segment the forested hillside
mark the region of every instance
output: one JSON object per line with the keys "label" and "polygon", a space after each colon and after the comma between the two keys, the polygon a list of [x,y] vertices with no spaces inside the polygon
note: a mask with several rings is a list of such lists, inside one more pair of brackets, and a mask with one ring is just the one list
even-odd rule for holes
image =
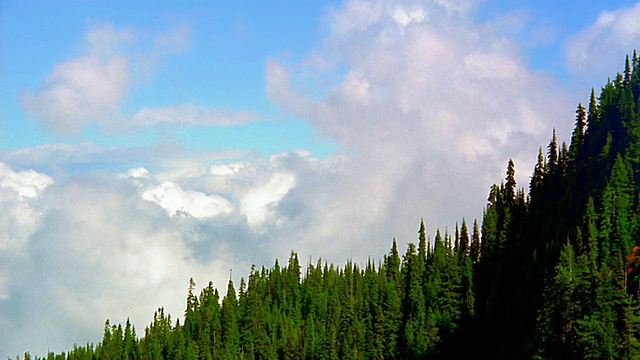
{"label": "forested hillside", "polygon": [[586,107],[579,103],[569,144],[559,144],[554,130],[546,150],[540,149],[527,192],[515,180],[515,164],[509,160],[504,181],[491,187],[482,223],[463,221],[450,233],[437,231],[429,240],[424,222],[420,223],[416,244],[409,243],[404,254],[399,254],[395,239],[389,253],[380,261],[371,260],[364,266],[348,262],[342,267],[320,262],[302,267],[296,254],[292,253],[285,267],[276,261],[274,267],[255,269],[235,286],[230,280],[223,294],[210,283],[197,295],[193,281],[188,285],[185,314],[173,318],[159,308],[152,323],[139,334],[129,322],[124,325],[105,324],[102,342],[75,347],[66,353],[46,355],[50,359],[446,359],[462,357],[508,359],[566,359],[570,358],[611,359],[640,358],[640,308],[637,301],[640,241],[639,194],[640,186],[640,63],[636,52],[626,59],[624,71],[613,78],[598,93],[594,89]]}

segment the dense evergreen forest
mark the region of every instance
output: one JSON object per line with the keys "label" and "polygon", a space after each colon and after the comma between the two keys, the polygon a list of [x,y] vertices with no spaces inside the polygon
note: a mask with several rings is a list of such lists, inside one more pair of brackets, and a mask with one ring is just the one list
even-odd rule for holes
{"label": "dense evergreen forest", "polygon": [[640,304],[637,300],[640,244],[639,196],[640,192],[640,62],[636,53],[626,59],[625,69],[601,89],[598,97],[593,89],[587,107],[578,104],[570,144],[559,144],[555,130],[545,152],[541,147],[527,192],[516,184],[514,161],[508,163],[504,182],[491,187],[482,222],[456,224],[453,233],[436,231],[432,240],[427,238],[424,222],[419,225],[417,244],[409,243],[403,255],[399,253],[395,239],[388,254],[379,263],[372,260],[362,267],[349,261],[342,268],[326,263],[307,264],[305,271],[294,252],[285,266],[277,263],[271,268],[254,269],[236,286],[230,281],[223,295],[210,283],[197,295],[193,281],[189,282],[184,317],[175,320],[159,308],[152,323],[139,335],[129,322],[122,326],[106,322],[102,342],[75,347],[66,353],[46,355],[47,359],[374,359],[446,359],[467,357],[501,359],[621,359],[640,358]]}

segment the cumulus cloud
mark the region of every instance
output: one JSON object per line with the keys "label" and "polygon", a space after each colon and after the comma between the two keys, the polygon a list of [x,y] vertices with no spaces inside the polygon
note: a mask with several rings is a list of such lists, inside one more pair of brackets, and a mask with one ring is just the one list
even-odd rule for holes
{"label": "cumulus cloud", "polygon": [[364,248],[361,244],[375,236],[388,239],[394,236],[413,241],[413,226],[423,215],[429,225],[444,228],[465,217],[469,219],[479,216],[484,205],[488,187],[503,178],[507,159],[514,157],[518,166],[520,184],[526,187],[537,148],[548,141],[550,130],[554,125],[563,133],[569,133],[574,105],[566,101],[551,78],[528,69],[520,47],[508,35],[494,31],[490,24],[474,25],[468,16],[475,2],[350,1],[332,13],[333,26],[323,48],[312,54],[316,58],[335,59],[336,66],[325,70],[321,76],[334,79],[334,84],[308,92],[296,88],[295,84],[304,83],[307,69],[300,70],[300,64],[288,67],[274,60],[268,62],[266,90],[270,98],[283,109],[309,121],[323,133],[354,153],[339,182],[331,182],[328,197],[338,211],[326,207],[321,213],[335,222],[334,235],[353,224],[354,214],[361,214],[357,223],[360,229],[352,243],[353,252]]}
{"label": "cumulus cloud", "polygon": [[170,216],[174,216],[178,214],[187,214],[198,219],[205,219],[210,218],[233,211],[233,207],[230,202],[223,197],[215,194],[206,194],[198,191],[190,190],[185,190],[178,184],[169,180],[159,181],[154,181],[148,171],[144,168],[136,168],[129,171],[127,177],[138,185],[142,199],[155,203],[165,209]]}
{"label": "cumulus cloud", "polygon": [[37,198],[47,186],[51,185],[53,181],[50,177],[32,170],[14,172],[7,164],[0,163],[0,188],[10,189],[17,193],[20,198]]}
{"label": "cumulus cloud", "polygon": [[566,44],[566,66],[577,75],[589,77],[590,81],[594,80],[601,84],[605,79],[620,71],[621,64],[611,60],[622,59],[634,49],[640,41],[640,3],[636,5],[615,10],[602,12],[596,20],[590,27],[567,39]]}
{"label": "cumulus cloud", "polygon": [[141,329],[151,321],[154,309],[163,306],[175,316],[179,316],[184,308],[184,295],[178,289],[185,288],[191,276],[201,285],[212,279],[221,287],[225,285],[229,267],[240,267],[222,243],[212,244],[217,256],[201,260],[195,255],[194,239],[185,239],[185,234],[194,233],[193,224],[187,219],[169,216],[164,210],[141,198],[135,186],[125,179],[82,175],[69,178],[59,184],[54,184],[40,203],[44,208],[37,229],[31,232],[21,262],[9,262],[9,270],[20,275],[5,294],[1,309],[6,321],[1,326],[0,343],[8,347],[6,355],[28,350],[42,354],[49,348],[58,351],[70,348],[75,343],[100,340],[100,325],[108,318],[121,323],[128,317]]}
{"label": "cumulus cloud", "polygon": [[22,171],[15,171],[6,164],[0,162],[0,205],[3,215],[0,220],[0,302],[10,296],[10,286],[21,277],[19,271],[14,273],[12,268],[14,264],[18,264],[23,257],[29,236],[35,232],[38,225],[41,213],[35,204],[47,187],[54,183],[52,178],[46,175],[32,170]]}
{"label": "cumulus cloud", "polygon": [[89,31],[85,39],[88,44],[88,49],[86,54],[57,65],[45,79],[42,88],[35,94],[26,93],[22,100],[22,105],[31,115],[42,119],[47,128],[57,134],[67,135],[76,133],[89,123],[106,121],[107,118],[115,116],[119,106],[125,97],[131,82],[129,71],[129,61],[121,48],[132,41],[132,33],[126,29],[116,30],[108,22]]}
{"label": "cumulus cloud", "polygon": [[[312,197],[308,189],[298,188],[298,175],[313,189],[321,185],[336,167],[336,159],[316,159],[304,152],[293,152],[258,161],[207,165],[202,161],[197,169],[190,164],[176,163],[175,167],[153,172],[145,168],[134,168],[119,174],[104,172],[68,174],[55,181],[46,175],[30,171],[15,171],[5,165],[0,168],[0,206],[4,211],[0,252],[0,342],[2,356],[13,356],[28,350],[35,354],[45,354],[46,350],[63,351],[76,343],[99,341],[105,318],[122,323],[129,316],[140,332],[152,319],[153,311],[161,306],[178,318],[184,310],[184,292],[191,276],[203,287],[210,279],[223,290],[232,268],[236,282],[248,273],[250,263],[270,265],[275,257],[285,258],[292,249],[309,255],[300,235],[318,209],[307,201]],[[331,219],[317,220],[315,224],[330,223]]]}
{"label": "cumulus cloud", "polygon": [[[552,126],[569,136],[576,104],[566,99],[552,79],[528,68],[519,45],[505,32],[499,32],[489,24],[475,25],[470,15],[475,1],[349,1],[328,13],[329,35],[302,63],[286,65],[273,58],[266,63],[266,95],[288,113],[310,122],[324,135],[339,142],[340,154],[320,160],[301,150],[262,159],[239,153],[212,154],[190,152],[177,147],[140,149],[105,148],[94,144],[56,145],[0,152],[0,159],[11,166],[0,166],[0,206],[6,214],[0,222],[2,245],[0,249],[0,345],[0,353],[12,356],[27,349],[42,355],[47,349],[66,350],[75,342],[99,341],[104,318],[123,321],[130,315],[140,332],[158,306],[164,306],[176,317],[184,310],[184,292],[189,276],[202,286],[210,279],[223,289],[231,267],[236,274],[246,275],[250,263],[266,265],[295,249],[303,260],[313,256],[342,264],[347,256],[361,262],[370,256],[378,259],[388,251],[391,239],[396,236],[401,244],[415,240],[419,219],[424,217],[432,234],[436,226],[444,229],[464,217],[469,221],[480,216],[490,184],[502,180],[509,157],[516,161],[520,186],[526,186],[539,146],[547,143]],[[194,104],[141,109],[131,120],[147,126],[185,121],[191,124],[234,124],[245,121],[245,113],[228,114]],[[84,174],[65,171],[65,164],[118,162],[118,170]],[[64,171],[44,175],[40,170],[47,161],[55,161]],[[112,41],[95,53],[112,53],[118,41]],[[614,11],[614,19],[601,22],[613,25],[623,14]],[[312,84],[303,91],[296,84]]]}
{"label": "cumulus cloud", "polygon": [[271,175],[267,183],[253,189],[245,194],[241,201],[242,212],[246,215],[248,224],[253,228],[257,228],[270,218],[272,218],[272,207],[278,203],[296,184],[296,178],[294,174],[288,173],[278,172]]}

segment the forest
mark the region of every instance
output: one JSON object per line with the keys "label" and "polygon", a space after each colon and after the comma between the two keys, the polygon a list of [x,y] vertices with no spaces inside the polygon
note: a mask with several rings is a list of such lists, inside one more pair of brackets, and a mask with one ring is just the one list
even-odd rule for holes
{"label": "forest", "polygon": [[217,289],[211,282],[198,293],[192,279],[187,286],[185,313],[175,318],[158,308],[151,323],[140,333],[128,320],[125,325],[105,322],[103,339],[95,344],[77,345],[65,353],[49,353],[42,359],[27,353],[16,358],[26,360],[145,359],[451,359],[467,357],[499,359],[640,359],[640,305],[638,298],[640,239],[640,61],[636,51],[625,60],[624,70],[608,81],[597,94],[594,88],[586,107],[578,103],[570,142],[559,144],[554,129],[548,146],[540,148],[527,190],[516,183],[514,161],[508,161],[504,181],[491,186],[481,222],[461,220],[452,233],[437,230],[432,238],[428,237],[424,220],[417,227],[417,242],[408,244],[405,252],[400,255],[395,238],[385,258],[361,265],[348,261],[342,267],[320,261],[302,267],[296,253],[291,253],[287,263],[253,269],[238,285],[230,281],[225,289]]}

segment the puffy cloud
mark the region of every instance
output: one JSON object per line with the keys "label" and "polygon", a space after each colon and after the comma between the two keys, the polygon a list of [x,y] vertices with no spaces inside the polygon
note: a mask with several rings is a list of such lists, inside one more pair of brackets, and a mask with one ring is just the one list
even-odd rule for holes
{"label": "puffy cloud", "polygon": [[[337,244],[332,238],[348,236],[353,252],[366,249],[365,243],[375,237],[386,248],[388,239],[396,235],[403,241],[414,241],[415,225],[423,215],[429,225],[444,228],[466,216],[468,220],[480,216],[489,186],[503,177],[508,158],[515,158],[521,185],[526,187],[538,147],[547,143],[553,125],[562,133],[570,133],[574,105],[567,101],[551,77],[528,69],[521,49],[509,35],[496,32],[490,24],[475,25],[468,16],[475,2],[350,1],[332,13],[334,26],[323,47],[312,54],[316,64],[321,57],[336,65],[317,76],[334,80],[333,84],[306,92],[295,87],[299,83],[308,84],[306,63],[288,67],[274,60],[268,61],[266,91],[270,98],[283,109],[309,121],[324,134],[334,139],[353,154],[339,176],[326,183],[322,193],[326,200],[322,203],[311,200],[320,218],[330,219],[329,225],[309,225],[315,235]],[[347,228],[357,223],[359,230],[351,232]],[[304,179],[299,179],[299,188],[304,187]]]}
{"label": "puffy cloud", "polygon": [[[7,224],[7,215],[2,220],[3,231],[18,226],[17,232],[23,232],[21,252],[0,250],[0,278],[9,278],[7,286],[1,286],[0,315],[4,320],[0,328],[0,340],[3,355],[14,355],[27,350],[43,355],[47,349],[58,351],[70,348],[74,343],[100,340],[101,326],[107,318],[122,323],[129,316],[140,331],[151,321],[154,310],[163,305],[173,316],[180,316],[184,308],[184,292],[191,276],[201,285],[212,279],[220,289],[225,287],[230,267],[246,272],[249,267],[228,250],[228,244],[206,232],[198,218],[172,217],[162,208],[146,200],[129,178],[95,174],[70,176],[60,183],[53,183],[36,203],[30,202],[28,212],[38,214],[36,224]],[[198,207],[196,202],[204,200],[192,192],[183,191],[178,194],[185,197],[195,215],[207,215],[208,204]],[[17,216],[21,210],[12,205],[8,217]],[[16,193],[12,200],[3,198],[0,204],[21,199]],[[210,249],[205,255],[200,254],[204,248]]]}
{"label": "puffy cloud", "polygon": [[340,34],[346,34],[352,31],[356,31],[360,32],[365,30],[378,22],[383,13],[384,8],[380,2],[347,1],[344,9],[340,9],[333,13],[331,24],[334,32]]}
{"label": "puffy cloud", "polygon": [[43,120],[46,126],[56,134],[67,135],[77,133],[88,123],[105,121],[109,117],[115,116],[119,106],[125,97],[131,81],[129,71],[129,60],[122,52],[121,47],[131,41],[132,36],[129,30],[117,30],[107,23],[90,30],[86,37],[89,48],[86,54],[57,65],[45,79],[43,88],[35,95],[25,94],[22,100],[23,107],[31,114]]}
{"label": "puffy cloud", "polygon": [[53,180],[47,175],[31,170],[15,172],[6,164],[0,162],[0,188],[10,189],[16,192],[20,198],[38,198],[45,188],[53,183]]}
{"label": "puffy cloud", "polygon": [[294,174],[289,173],[277,172],[270,177],[267,183],[257,187],[251,190],[244,195],[241,201],[242,212],[246,215],[248,224],[253,228],[256,228],[263,224],[267,219],[273,217],[271,214],[274,206],[296,185],[296,178]]}
{"label": "puffy cloud", "polygon": [[640,3],[636,5],[615,10],[602,12],[595,22],[590,27],[567,39],[566,44],[566,59],[567,67],[576,74],[588,78],[592,82],[602,83],[605,79],[621,69],[620,63],[610,61],[614,59],[622,59],[635,48],[640,40]]}
{"label": "puffy cloud", "polygon": [[20,271],[13,271],[13,266],[20,263],[24,256],[29,237],[36,231],[41,215],[40,211],[35,204],[47,187],[51,186],[54,182],[49,176],[32,170],[22,171],[15,171],[5,164],[0,162],[0,205],[3,215],[0,221],[0,301],[9,297],[10,286],[22,276]]}
{"label": "puffy cloud", "polygon": [[229,201],[222,197],[214,194],[209,195],[198,191],[189,190],[185,190],[177,183],[167,180],[153,183],[151,176],[147,170],[143,168],[136,168],[128,171],[128,178],[132,179],[138,185],[142,199],[156,203],[167,211],[169,215],[174,216],[178,214],[187,214],[198,219],[205,219],[210,218],[233,211],[233,207]]}
{"label": "puffy cloud", "polygon": [[[111,23],[105,23],[90,29],[84,39],[87,47],[86,53],[54,66],[50,74],[46,76],[40,89],[35,93],[25,92],[22,98],[22,106],[31,115],[42,120],[46,128],[56,135],[66,136],[79,134],[87,125],[94,124],[112,132],[138,130],[152,126],[173,125],[196,126],[228,126],[242,124],[257,119],[258,115],[250,111],[240,111],[236,112],[218,109],[210,106],[187,103],[154,108],[145,106],[131,114],[120,111],[128,98],[127,96],[135,80],[146,77],[151,79],[156,74],[158,65],[164,56],[188,51],[191,46],[189,26],[183,24],[170,31],[155,38],[150,50],[146,50],[145,41],[138,40],[131,29],[115,29]],[[143,42],[142,50],[135,50],[131,45],[135,42]]]}
{"label": "puffy cloud", "polygon": [[423,8],[418,6],[410,10],[405,9],[402,5],[397,5],[388,13],[394,21],[401,27],[405,27],[413,22],[420,23],[426,18],[426,14]]}
{"label": "puffy cloud", "polygon": [[[106,148],[93,144],[59,145],[0,152],[0,159],[24,171],[1,169],[9,180],[0,187],[0,204],[7,214],[0,222],[3,233],[11,234],[0,256],[0,344],[10,357],[27,349],[37,353],[68,349],[74,342],[99,341],[104,318],[123,321],[130,315],[140,332],[158,306],[164,306],[176,317],[184,310],[184,294],[189,276],[202,286],[210,279],[223,289],[231,267],[244,277],[250,263],[267,264],[295,249],[303,259],[313,256],[342,264],[347,256],[358,262],[387,253],[392,236],[401,242],[415,241],[418,222],[423,215],[429,228],[450,226],[456,221],[480,216],[489,186],[503,178],[507,159],[515,158],[520,185],[525,187],[539,146],[547,142],[552,126],[569,135],[575,104],[566,101],[552,80],[527,68],[519,46],[506,34],[496,32],[490,24],[475,25],[469,15],[475,1],[352,1],[328,13],[331,33],[304,63],[287,66],[271,59],[266,66],[266,95],[285,111],[306,120],[340,144],[341,154],[320,160],[301,150],[266,159],[250,157],[245,153],[223,154],[194,153],[176,147],[139,149]],[[196,104],[142,109],[137,121],[149,125],[173,123],[179,113],[194,123],[236,123],[238,114],[225,114]],[[86,175],[55,170],[54,183],[27,168],[41,169],[51,159],[64,170],[68,164],[118,163],[117,176],[111,168]],[[324,81],[309,93],[297,89],[296,84],[313,84],[318,77]],[[309,81],[309,70],[322,72]]]}
{"label": "puffy cloud", "polygon": [[[184,292],[191,276],[201,286],[211,279],[223,291],[231,268],[237,284],[240,276],[246,276],[251,263],[269,265],[276,258],[285,258],[292,249],[305,256],[315,254],[337,261],[345,260],[340,250],[319,252],[327,244],[307,240],[322,226],[325,236],[336,231],[334,220],[318,217],[330,211],[341,217],[339,206],[326,203],[323,197],[328,196],[330,202],[340,195],[322,187],[344,169],[345,160],[312,158],[309,153],[299,151],[250,162],[207,164],[201,160],[196,168],[190,163],[176,162],[173,167],[154,172],[144,168],[134,168],[119,174],[104,171],[62,174],[54,181],[46,175],[32,171],[15,171],[5,166],[0,167],[0,179],[12,178],[10,185],[0,187],[0,205],[5,214],[0,222],[2,233],[0,251],[0,338],[2,356],[14,356],[27,350],[35,354],[68,349],[75,343],[95,342],[99,340],[105,319],[123,323],[129,316],[140,332],[151,321],[154,310],[162,306],[176,318],[184,311]],[[19,195],[32,185],[26,196]]]}

